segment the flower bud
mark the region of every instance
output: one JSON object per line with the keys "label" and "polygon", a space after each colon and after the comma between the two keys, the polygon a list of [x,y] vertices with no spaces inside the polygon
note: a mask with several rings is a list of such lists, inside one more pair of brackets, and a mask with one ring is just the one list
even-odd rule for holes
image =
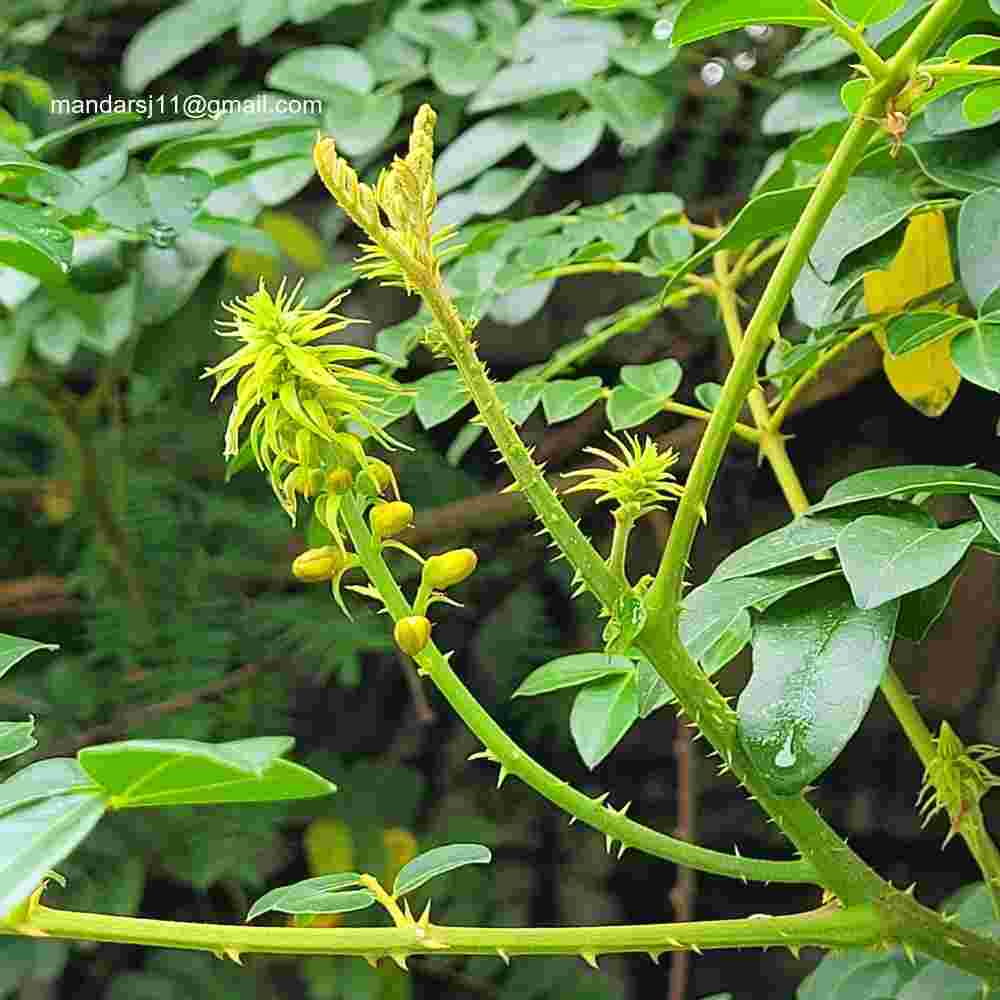
{"label": "flower bud", "polygon": [[330,492],[339,495],[346,493],[352,487],[354,478],[352,473],[347,468],[339,467],[333,469],[327,473],[326,480],[326,485]]}
{"label": "flower bud", "polygon": [[477,555],[472,549],[464,548],[451,551],[429,558],[423,567],[423,578],[433,589],[444,590],[463,581],[475,571],[478,560]]}
{"label": "flower bud", "polygon": [[412,524],[414,515],[413,507],[408,503],[400,501],[394,501],[387,503],[379,504],[370,511],[369,517],[372,533],[378,538],[391,538],[403,531]]}
{"label": "flower bud", "polygon": [[394,630],[394,637],[397,645],[401,651],[410,656],[416,656],[426,647],[430,639],[431,623],[425,616],[409,616],[400,619],[396,624]]}
{"label": "flower bud", "polygon": [[342,549],[336,546],[329,545],[307,550],[302,553],[292,562],[292,574],[301,581],[311,583],[328,581],[332,579],[344,568],[349,559],[348,554]]}
{"label": "flower bud", "polygon": [[376,458],[368,457],[365,470],[361,475],[362,486],[378,495],[382,495],[391,487],[398,498],[398,490],[392,468],[385,462]]}

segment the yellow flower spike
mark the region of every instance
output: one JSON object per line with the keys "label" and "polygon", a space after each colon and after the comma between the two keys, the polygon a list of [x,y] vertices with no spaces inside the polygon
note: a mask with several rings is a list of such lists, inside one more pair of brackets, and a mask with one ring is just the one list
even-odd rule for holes
{"label": "yellow flower spike", "polygon": [[352,556],[344,550],[335,546],[325,546],[307,550],[299,555],[292,563],[292,573],[298,580],[309,583],[325,582],[333,579],[351,565]]}
{"label": "yellow flower spike", "polygon": [[400,501],[394,501],[387,503],[379,504],[370,511],[369,517],[372,533],[378,539],[391,538],[405,530],[413,523],[414,513],[413,507],[408,503]]}
{"label": "yellow flower spike", "polygon": [[667,499],[681,497],[684,488],[675,482],[672,474],[668,471],[679,459],[673,448],[661,453],[653,440],[647,437],[643,442],[627,433],[622,440],[609,433],[608,436],[618,449],[621,456],[591,446],[583,450],[608,462],[609,468],[590,468],[564,473],[565,477],[580,477],[581,481],[564,492],[592,491],[602,494],[597,502],[613,502],[618,509],[632,504],[636,519],[652,511],[664,509],[662,505]]}
{"label": "yellow flower spike", "polygon": [[432,624],[425,616],[408,616],[398,620],[394,629],[394,638],[399,649],[407,655],[413,657],[419,654],[427,645],[430,639]]}
{"label": "yellow flower spike", "polygon": [[462,582],[474,572],[477,566],[478,558],[474,550],[467,548],[453,550],[430,558],[424,565],[422,579],[426,585],[436,590],[443,590]]}

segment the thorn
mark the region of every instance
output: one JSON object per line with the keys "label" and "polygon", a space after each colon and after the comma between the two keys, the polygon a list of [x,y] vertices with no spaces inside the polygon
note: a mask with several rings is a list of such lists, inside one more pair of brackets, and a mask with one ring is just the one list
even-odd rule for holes
{"label": "thorn", "polygon": [[498,955],[509,968],[510,965],[510,958],[506,951],[502,948],[498,947],[496,949]]}
{"label": "thorn", "polygon": [[404,971],[409,971],[407,964],[407,957],[406,953],[400,952],[391,952],[390,956],[397,965]]}
{"label": "thorn", "polygon": [[628,848],[628,845],[623,841],[621,845],[617,854],[617,859],[620,860]]}
{"label": "thorn", "polygon": [[378,965],[379,958],[378,956],[366,955],[364,957],[366,961],[372,968],[377,969]]}
{"label": "thorn", "polygon": [[425,930],[429,929],[430,923],[430,916],[431,902],[429,899],[424,910],[417,922],[417,925]]}
{"label": "thorn", "polygon": [[800,945],[789,945],[788,948],[789,951],[797,961],[800,959]]}
{"label": "thorn", "polygon": [[700,956],[703,954],[702,950],[697,944],[693,943],[690,945],[690,949]]}
{"label": "thorn", "polygon": [[505,779],[509,776],[509,772],[505,764],[501,764],[499,770],[496,787],[499,789],[502,785]]}
{"label": "thorn", "polygon": [[243,966],[243,964],[240,953],[235,947],[225,948],[223,952],[224,956],[232,961],[239,966]]}
{"label": "thorn", "polygon": [[660,956],[663,952],[657,952],[650,950],[648,954],[653,963],[659,965],[660,963]]}
{"label": "thorn", "polygon": [[575,815],[571,815],[568,822],[568,826],[572,826],[577,820],[577,818]]}
{"label": "thorn", "polygon": [[596,953],[584,951],[580,953],[580,957],[590,966],[595,969],[599,969]]}
{"label": "thorn", "polygon": [[679,940],[672,938],[667,938],[667,942],[672,947],[679,950],[683,950],[684,946]]}
{"label": "thorn", "polygon": [[403,911],[405,916],[407,920],[411,924],[415,922],[411,911],[408,902],[408,900],[404,899],[403,904]]}
{"label": "thorn", "polygon": [[610,854],[612,847],[614,843],[614,837],[610,834],[606,834],[605,837],[606,849],[606,853]]}

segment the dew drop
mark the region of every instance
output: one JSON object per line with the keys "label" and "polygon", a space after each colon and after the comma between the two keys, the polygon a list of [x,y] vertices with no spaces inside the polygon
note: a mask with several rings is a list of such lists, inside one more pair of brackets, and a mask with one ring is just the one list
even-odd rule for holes
{"label": "dew drop", "polygon": [[639,147],[629,142],[622,142],[619,147],[618,152],[623,159],[627,159],[635,157],[639,151]]}
{"label": "dew drop", "polygon": [[775,757],[774,762],[777,767],[786,768],[794,766],[796,762],[796,756],[792,748],[792,733],[789,733],[783,745]]}
{"label": "dew drop", "polygon": [[672,35],[675,25],[673,20],[669,18],[660,18],[654,24],[652,28],[652,34],[653,38],[659,41],[669,41]]}
{"label": "dew drop", "polygon": [[757,24],[755,25],[749,25],[745,30],[748,36],[757,41],[765,41],[769,40],[773,33],[772,27],[768,25]]}
{"label": "dew drop", "polygon": [[153,222],[149,228],[149,234],[151,242],[157,247],[163,249],[172,247],[176,241],[178,235],[176,229],[172,226],[168,224],[160,222]]}
{"label": "dew drop", "polygon": [[742,72],[746,72],[754,68],[757,62],[757,56],[754,51],[748,50],[736,54],[733,58],[733,63],[736,68]]}
{"label": "dew drop", "polygon": [[725,76],[725,67],[721,61],[713,60],[708,62],[702,67],[700,75],[703,82],[706,86],[711,87],[716,86],[722,82]]}

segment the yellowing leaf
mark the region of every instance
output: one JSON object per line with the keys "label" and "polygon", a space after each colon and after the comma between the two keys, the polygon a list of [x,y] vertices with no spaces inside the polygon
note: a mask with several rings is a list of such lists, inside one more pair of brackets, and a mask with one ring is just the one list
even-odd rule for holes
{"label": "yellowing leaf", "polygon": [[348,826],[337,818],[322,818],[314,821],[306,828],[303,838],[308,867],[310,875],[317,876],[352,870],[354,858],[354,847],[352,834]]}
{"label": "yellowing leaf", "polygon": [[383,830],[382,837],[386,859],[383,881],[384,885],[392,885],[403,866],[416,857],[418,845],[415,836],[409,831],[402,828],[395,827]]}
{"label": "yellowing leaf", "polygon": [[[327,252],[324,243],[315,231],[291,212],[266,210],[261,212],[256,221],[256,226],[271,236],[286,257],[303,271],[310,272],[321,270],[327,264]],[[229,254],[229,268],[232,273],[251,279],[256,282],[260,276],[270,283],[279,280],[283,273],[280,262],[271,257],[250,250],[238,249]]]}
{"label": "yellowing leaf", "polygon": [[[871,272],[864,277],[865,302],[870,312],[902,312],[910,301],[951,283],[954,279],[945,217],[940,211],[916,216],[910,221],[900,250],[888,270]],[[950,357],[951,337],[944,338],[898,358],[887,352],[884,333],[877,333],[876,338],[884,353],[884,369],[891,385],[901,398],[927,416],[936,417],[944,413],[958,390],[962,377]]]}

